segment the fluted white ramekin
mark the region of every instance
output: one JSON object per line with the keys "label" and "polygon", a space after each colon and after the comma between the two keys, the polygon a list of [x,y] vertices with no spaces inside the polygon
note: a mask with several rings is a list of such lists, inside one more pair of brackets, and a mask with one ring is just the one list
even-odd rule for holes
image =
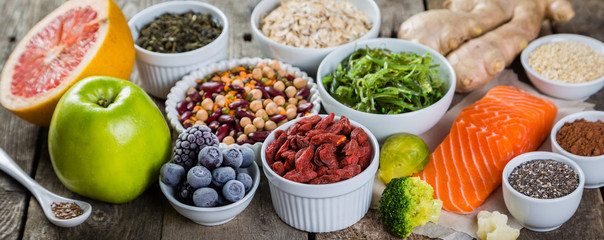
{"label": "fluted white ramekin", "polygon": [[[372,162],[368,167],[355,177],[335,183],[317,185],[294,182],[277,175],[267,164],[265,151],[268,144],[275,139],[274,133],[279,129],[286,130],[301,119],[296,119],[279,127],[269,135],[262,146],[261,155],[263,172],[268,180],[273,206],[279,217],[287,224],[297,229],[309,232],[330,232],[346,228],[358,222],[368,211],[371,201],[374,177],[379,164],[379,146],[376,138],[367,128],[352,120],[349,120],[353,126],[362,128],[368,134],[372,152]],[[336,116],[335,121],[339,120],[340,116]],[[320,115],[324,118],[327,115]]]}
{"label": "fluted white ramekin", "polygon": [[135,61],[142,87],[148,93],[158,98],[165,99],[171,88],[177,81],[190,72],[211,63],[226,59],[229,34],[229,23],[225,14],[219,9],[211,4],[195,1],[170,1],[151,6],[143,10],[130,19],[128,23],[134,40],[138,39],[139,35],[139,30],[156,18],[166,13],[174,13],[181,14],[190,11],[202,13],[210,13],[215,21],[223,27],[221,34],[215,40],[203,47],[190,51],[179,53],[159,53],[146,50],[135,44],[136,59]]}

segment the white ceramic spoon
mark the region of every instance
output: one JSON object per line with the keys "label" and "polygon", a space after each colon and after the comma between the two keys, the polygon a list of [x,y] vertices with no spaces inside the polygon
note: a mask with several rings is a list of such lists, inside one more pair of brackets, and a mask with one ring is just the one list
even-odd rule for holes
{"label": "white ceramic spoon", "polygon": [[[92,211],[92,208],[90,204],[86,202],[74,200],[56,195],[40,185],[24,172],[2,148],[0,148],[0,169],[8,174],[18,181],[30,191],[37,200],[49,221],[58,226],[63,227],[71,227],[79,225],[89,217]],[[55,216],[51,208],[51,202],[68,202],[72,203],[75,202],[83,209],[83,214],[77,217],[69,219],[60,219]]]}

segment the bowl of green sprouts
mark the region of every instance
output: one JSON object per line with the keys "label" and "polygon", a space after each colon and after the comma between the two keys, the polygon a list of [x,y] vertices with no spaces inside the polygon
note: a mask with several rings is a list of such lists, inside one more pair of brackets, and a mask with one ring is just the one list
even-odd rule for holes
{"label": "bowl of green sprouts", "polygon": [[326,56],[319,66],[317,74],[317,83],[324,108],[328,112],[333,112],[337,115],[344,115],[368,127],[381,143],[389,136],[396,133],[405,132],[419,135],[430,129],[440,120],[451,104],[455,89],[455,74],[452,67],[443,55],[427,47],[407,40],[388,38],[376,38],[378,39],[363,40],[339,47]]}

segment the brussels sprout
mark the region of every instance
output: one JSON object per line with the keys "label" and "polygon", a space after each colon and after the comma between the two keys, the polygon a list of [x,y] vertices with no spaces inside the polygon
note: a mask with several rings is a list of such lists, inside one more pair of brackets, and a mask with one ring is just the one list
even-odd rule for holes
{"label": "brussels sprout", "polygon": [[380,155],[380,167],[378,175],[379,179],[385,184],[389,183],[391,179],[401,177],[407,177],[423,170],[429,160],[429,149],[425,142],[419,137],[413,134],[407,133],[399,133],[391,136],[386,140],[381,148]]}

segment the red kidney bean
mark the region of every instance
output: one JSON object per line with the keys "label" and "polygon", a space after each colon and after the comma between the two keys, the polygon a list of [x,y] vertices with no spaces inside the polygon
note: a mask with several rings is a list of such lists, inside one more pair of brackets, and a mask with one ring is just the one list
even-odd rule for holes
{"label": "red kidney bean", "polygon": [[205,92],[204,94],[204,98],[208,98],[213,99],[213,95],[212,94],[214,93],[210,92]]}
{"label": "red kidney bean", "polygon": [[274,97],[278,96],[282,96],[282,97],[286,98],[286,96],[283,92],[279,91],[272,87],[266,86],[265,85],[264,90],[267,92],[272,96]]}
{"label": "red kidney bean", "polygon": [[218,93],[223,91],[224,87],[223,83],[215,82],[209,81],[211,82],[205,82],[201,84],[201,89],[207,92]]}
{"label": "red kidney bean", "polygon": [[190,111],[186,111],[180,116],[179,120],[181,123],[190,118],[192,114],[192,112]]}
{"label": "red kidney bean", "polygon": [[247,112],[243,110],[238,110],[235,112],[235,116],[239,119],[244,118],[242,117],[247,117],[251,119],[249,120],[253,120],[256,117]]}
{"label": "red kidney bean", "polygon": [[299,112],[303,112],[310,111],[313,107],[313,103],[311,102],[305,102],[307,103],[302,103],[298,105],[297,111]]}
{"label": "red kidney bean", "polygon": [[253,132],[248,134],[248,136],[251,140],[259,142],[261,142],[265,140],[267,138],[271,131],[256,131],[258,132]]}
{"label": "red kidney bean", "polygon": [[274,122],[277,123],[281,122],[282,121],[287,119],[287,116],[284,114],[278,114],[271,116],[269,119]]}
{"label": "red kidney bean", "polygon": [[228,105],[230,109],[244,108],[248,106],[249,106],[249,102],[245,100],[238,100],[233,102]]}
{"label": "red kidney bean", "polygon": [[200,96],[199,92],[195,91],[190,91],[192,92],[189,92],[187,96],[190,98],[191,98],[192,101],[197,102],[201,102],[203,100],[201,94]]}
{"label": "red kidney bean", "polygon": [[235,130],[238,132],[242,132],[243,130],[240,124],[240,119],[235,119],[235,124],[234,122]]}
{"label": "red kidney bean", "polygon": [[217,118],[217,120],[221,123],[229,123],[234,122],[235,118],[233,116],[229,115],[222,115]]}
{"label": "red kidney bean", "polygon": [[258,88],[255,89],[258,89],[262,92],[264,100],[265,99],[269,99],[271,98],[268,92],[262,87]]}
{"label": "red kidney bean", "polygon": [[301,88],[295,95],[295,97],[302,97],[300,98],[305,99],[309,96],[310,92],[310,89],[307,87],[303,87],[305,88]]}
{"label": "red kidney bean", "polygon": [[304,112],[301,112],[297,114],[297,118],[304,117]]}
{"label": "red kidney bean", "polygon": [[230,84],[229,87],[234,90],[240,93],[244,93],[245,92],[245,88],[241,86],[238,85]]}
{"label": "red kidney bean", "polygon": [[221,141],[222,143],[223,138],[227,136],[228,135],[230,130],[230,126],[227,124],[222,124],[216,131],[216,135],[220,143]]}
{"label": "red kidney bean", "polygon": [[239,140],[241,141],[237,141],[236,144],[240,145],[247,144],[245,143],[249,144],[253,144],[257,141],[249,140]]}
{"label": "red kidney bean", "polygon": [[177,110],[179,114],[183,114],[186,110],[187,112],[187,106],[188,102],[185,100],[178,102],[176,106]]}
{"label": "red kidney bean", "polygon": [[216,120],[213,121],[208,124],[208,126],[211,130],[212,128],[212,131],[216,131],[217,128],[220,127],[221,123]]}
{"label": "red kidney bean", "polygon": [[191,121],[186,121],[184,124],[184,128],[186,129],[190,127],[192,127],[192,125]]}
{"label": "red kidney bean", "polygon": [[193,110],[196,105],[195,102],[188,102],[187,105],[187,110]]}
{"label": "red kidney bean", "polygon": [[217,108],[208,118],[205,122],[208,123],[206,122],[211,122],[215,120],[220,116],[222,115],[221,110],[222,112],[222,108]]}
{"label": "red kidney bean", "polygon": [[293,75],[289,74],[285,77],[291,82],[293,82],[293,81],[295,77]]}

